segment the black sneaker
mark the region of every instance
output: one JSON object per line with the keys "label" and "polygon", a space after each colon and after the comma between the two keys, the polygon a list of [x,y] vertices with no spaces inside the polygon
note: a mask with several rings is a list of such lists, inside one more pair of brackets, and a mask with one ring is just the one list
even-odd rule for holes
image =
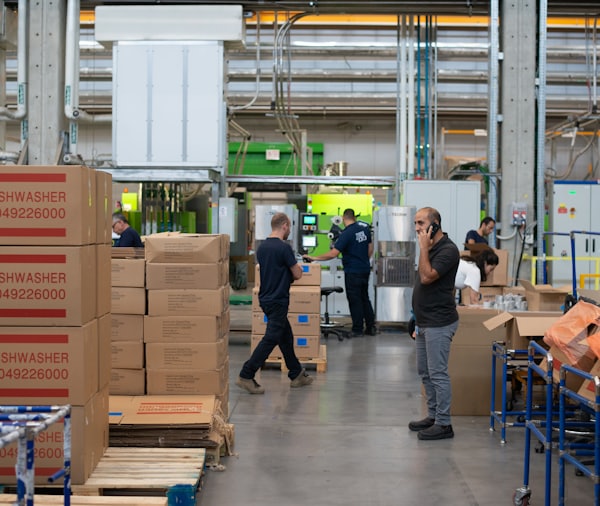
{"label": "black sneaker", "polygon": [[375,336],[377,333],[377,329],[374,325],[373,327],[367,328],[365,332],[365,334],[371,336]]}
{"label": "black sneaker", "polygon": [[408,426],[411,431],[415,431],[417,432],[430,427],[434,425],[435,423],[435,419],[433,418],[427,417],[423,419],[416,421],[411,421]]}
{"label": "black sneaker", "polygon": [[434,440],[445,439],[454,437],[454,433],[451,425],[442,426],[442,425],[435,424],[430,427],[422,430],[418,432],[417,436],[419,440]]}
{"label": "black sneaker", "polygon": [[350,334],[350,337],[364,337],[364,333],[362,332],[355,332],[353,330]]}

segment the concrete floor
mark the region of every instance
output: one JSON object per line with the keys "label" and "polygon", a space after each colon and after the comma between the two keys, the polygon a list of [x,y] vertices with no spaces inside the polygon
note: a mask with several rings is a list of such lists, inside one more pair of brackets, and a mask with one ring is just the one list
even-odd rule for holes
{"label": "concrete floor", "polygon": [[[273,368],[260,371],[260,383],[267,389],[264,395],[250,395],[239,390],[234,383],[242,363],[249,355],[249,334],[232,333],[230,349],[230,420],[235,426],[235,455],[221,460],[226,469],[222,472],[208,470],[199,497],[199,506],[249,506],[342,505],[461,505],[504,506],[513,503],[514,490],[523,484],[524,428],[508,428],[506,445],[500,445],[500,432],[489,432],[489,417],[453,417],[455,439],[438,441],[420,441],[407,427],[409,420],[421,418],[424,413],[420,384],[416,374],[414,343],[402,329],[384,330],[379,335],[340,342],[331,337],[327,342],[327,373],[309,372],[317,377],[312,386],[291,390],[286,375]],[[573,468],[568,466],[566,476],[566,505],[594,504],[593,484],[589,478],[575,476]],[[532,442],[530,483],[532,504],[550,504],[545,497],[545,456],[533,451],[536,441]],[[555,455],[550,481],[552,504],[558,504],[558,463]]]}

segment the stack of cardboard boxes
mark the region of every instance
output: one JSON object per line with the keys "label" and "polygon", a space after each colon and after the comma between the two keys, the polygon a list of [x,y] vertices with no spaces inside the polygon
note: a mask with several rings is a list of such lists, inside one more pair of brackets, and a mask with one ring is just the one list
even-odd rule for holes
{"label": "stack of cardboard boxes", "polygon": [[[110,207],[112,183],[110,174],[75,166],[0,166],[0,343],[0,405],[71,405],[72,428],[71,441],[71,479],[74,484],[83,484],[97,464],[108,445],[108,385],[110,370],[110,278],[111,218]],[[54,424],[40,434],[35,441],[35,483],[43,483],[63,466],[63,422]],[[15,483],[14,467],[18,449],[15,443],[0,450],[0,483]]]}
{"label": "stack of cardboard boxes", "polygon": [[124,258],[117,258],[126,248],[113,248],[113,257],[111,261],[112,273],[111,336],[111,374],[109,391],[111,395],[145,395],[144,338],[144,316],[146,312],[145,273],[145,261],[143,257],[139,258],[128,256]]}
{"label": "stack of cardboard boxes", "polygon": [[146,390],[148,395],[215,395],[220,402],[223,412],[227,412],[229,389],[229,358],[228,351],[229,329],[229,235],[173,234],[148,235],[145,242],[146,270],[146,282],[148,305],[147,314],[144,318],[144,330],[146,377]]}
{"label": "stack of cardboard boxes", "polygon": [[[290,289],[290,302],[288,312],[288,316],[294,336],[294,349],[298,359],[318,358],[320,347],[320,298],[321,268],[320,264],[301,264],[303,274],[301,278],[293,283]],[[256,265],[256,284],[252,293],[252,321],[251,352],[258,344],[266,332],[267,318],[259,306],[258,296],[260,285],[260,266]],[[270,355],[269,360],[278,360],[283,357],[280,350],[277,346]]]}

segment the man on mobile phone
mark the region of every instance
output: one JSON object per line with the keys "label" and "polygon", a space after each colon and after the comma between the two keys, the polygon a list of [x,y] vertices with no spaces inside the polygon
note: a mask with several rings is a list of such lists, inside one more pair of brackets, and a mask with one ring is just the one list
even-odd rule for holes
{"label": "man on mobile phone", "polygon": [[416,343],[417,369],[425,391],[428,413],[424,419],[410,422],[409,429],[418,432],[418,438],[422,440],[434,440],[454,437],[450,416],[451,392],[448,364],[451,342],[458,326],[458,314],[456,308],[454,282],[460,259],[460,254],[458,248],[441,229],[441,216],[435,208],[426,207],[418,210],[415,216],[415,229],[419,246],[418,270],[413,293],[412,304],[416,322]]}

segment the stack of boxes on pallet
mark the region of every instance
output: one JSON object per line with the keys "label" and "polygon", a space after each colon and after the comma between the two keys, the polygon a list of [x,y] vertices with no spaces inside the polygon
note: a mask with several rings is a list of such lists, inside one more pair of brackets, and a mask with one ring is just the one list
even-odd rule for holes
{"label": "stack of boxes on pallet", "polygon": [[111,366],[110,395],[145,395],[144,341],[144,316],[146,312],[145,273],[145,262],[143,249],[138,254],[138,259],[134,248],[113,248],[112,269],[111,340]]}
{"label": "stack of boxes on pallet", "polygon": [[229,322],[229,235],[173,234],[149,235],[145,242],[146,268],[146,281],[148,308],[144,321],[145,360],[146,366],[146,394],[151,395],[214,395],[220,401],[222,410],[227,413],[229,390],[229,362],[228,358]]}
{"label": "stack of boxes on pallet", "polygon": [[[0,363],[0,405],[71,405],[72,428],[71,441],[71,477],[74,484],[84,484],[108,446],[108,386],[110,371],[110,275],[112,179],[109,174],[77,166],[0,166]],[[47,483],[47,478],[63,467],[63,423],[55,423],[41,433],[35,440],[35,483]],[[0,482],[6,484],[16,483],[14,468],[17,455],[17,443],[0,449]]]}
{"label": "stack of boxes on pallet", "polygon": [[[301,360],[319,358],[320,344],[320,300],[321,268],[320,264],[301,264],[303,274],[301,279],[294,281],[290,289],[290,300],[288,316],[294,336],[294,349],[297,357]],[[260,307],[258,297],[260,286],[260,266],[256,265],[256,284],[252,293],[252,321],[251,352],[258,344],[266,332],[267,318]],[[269,357],[269,361],[279,361],[283,358],[280,350],[277,346]]]}

